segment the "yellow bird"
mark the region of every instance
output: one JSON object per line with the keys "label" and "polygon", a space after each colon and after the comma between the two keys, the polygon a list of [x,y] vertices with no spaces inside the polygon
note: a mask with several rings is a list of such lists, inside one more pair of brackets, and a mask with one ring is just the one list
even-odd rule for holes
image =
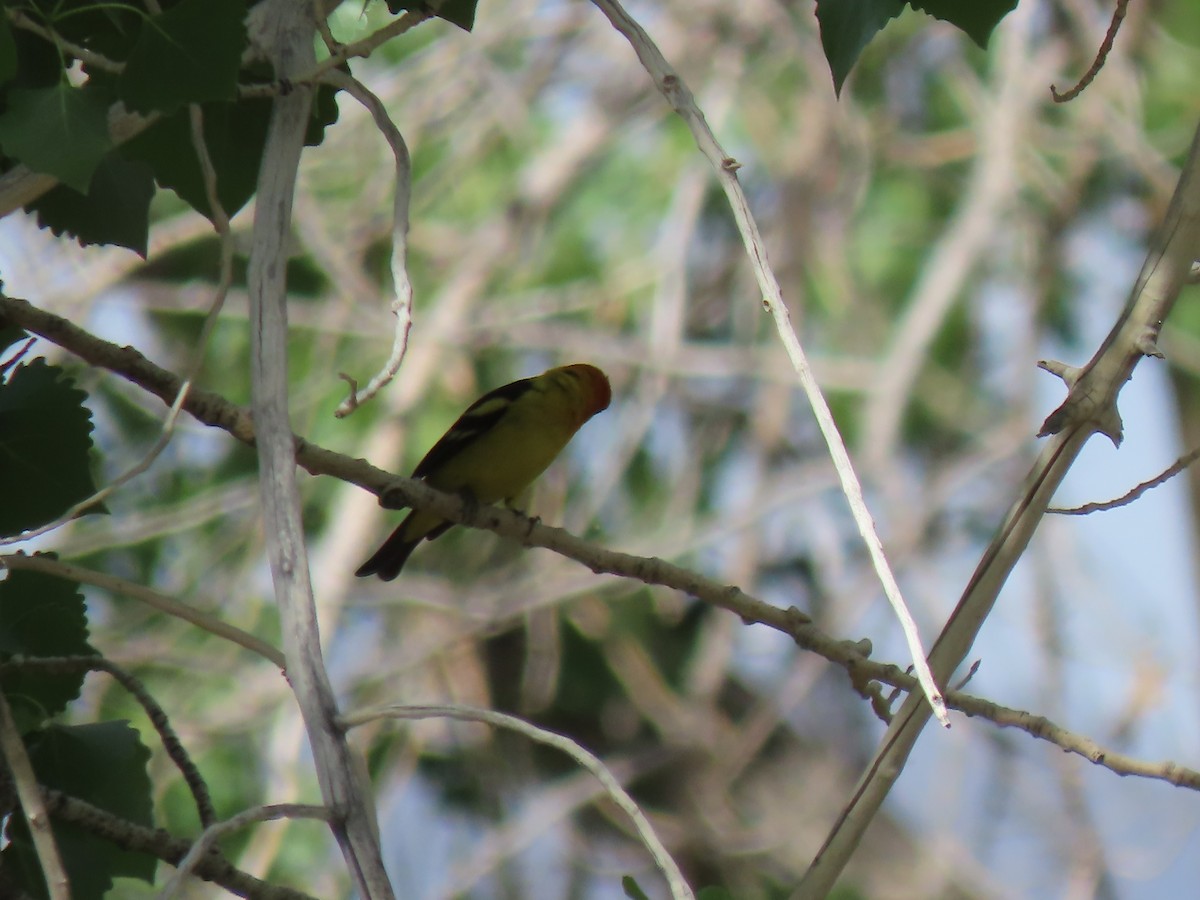
{"label": "yellow bird", "polygon": [[[584,423],[611,404],[611,387],[603,371],[589,364],[575,364],[551,369],[535,377],[517,380],[483,395],[468,408],[418,464],[412,476],[439,490],[466,495],[484,505],[503,501],[510,505],[550,464]],[[355,573],[359,578],[377,574],[384,582],[396,578],[412,551],[424,539],[435,539],[454,524],[429,512],[413,510],[375,553]]]}

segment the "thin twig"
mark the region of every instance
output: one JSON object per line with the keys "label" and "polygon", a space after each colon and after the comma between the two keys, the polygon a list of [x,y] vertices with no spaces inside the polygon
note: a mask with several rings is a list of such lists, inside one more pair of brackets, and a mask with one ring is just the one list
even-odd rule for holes
{"label": "thin twig", "polygon": [[1055,85],[1051,85],[1050,90],[1055,103],[1064,103],[1073,99],[1088,87],[1103,67],[1112,48],[1118,31],[1126,14],[1128,0],[1115,0],[1114,12],[1108,29],[1091,66],[1075,86],[1064,93],[1059,93]]}
{"label": "thin twig", "polygon": [[676,864],[637,805],[601,760],[570,738],[538,727],[516,717],[489,710],[459,706],[429,706],[383,705],[349,713],[341,717],[341,724],[348,730],[380,719],[391,718],[404,719],[449,718],[461,721],[481,722],[516,732],[536,742],[562,751],[599,780],[611,798],[631,820],[643,844],[650,853],[666,879],[674,900],[693,900],[694,895]]}
{"label": "thin twig", "polygon": [[203,364],[205,354],[210,338],[228,295],[233,279],[234,242],[229,217],[219,197],[217,175],[204,135],[203,111],[200,105],[192,103],[189,107],[189,120],[191,141],[201,171],[212,224],[220,239],[220,253],[218,279],[188,371],[187,381],[196,378]]}
{"label": "thin twig", "polygon": [[158,894],[156,900],[170,900],[181,888],[184,881],[207,854],[220,837],[253,823],[281,819],[311,818],[325,821],[329,821],[329,812],[325,807],[302,804],[271,804],[248,809],[226,820],[209,824],[177,866],[177,870]]}
{"label": "thin twig", "polygon": [[39,36],[92,68],[112,74],[121,74],[124,70],[126,64],[109,59],[102,54],[67,40],[51,27],[40,25],[20,10],[9,7],[6,11],[9,19],[13,26]]}
{"label": "thin twig", "polygon": [[341,53],[343,45],[337,41],[333,35],[326,18],[317,15],[315,23],[318,32],[327,50],[331,56],[336,56]]}
{"label": "thin twig", "polygon": [[42,526],[8,537],[0,537],[0,547],[24,542],[62,527],[92,508],[101,504],[123,486],[149,469],[168,444],[173,434],[175,422],[191,388],[191,380],[184,380],[169,409],[156,441],[140,460],[104,487],[74,505],[56,519]]}
{"label": "thin twig", "polygon": [[27,355],[29,351],[37,341],[37,337],[31,337],[24,342],[8,359],[0,360],[0,377],[5,376],[8,371]]}
{"label": "thin twig", "polygon": [[164,710],[136,677],[105,657],[93,656],[38,657],[15,657],[0,663],[0,674],[7,670],[24,671],[40,671],[48,673],[87,671],[99,671],[108,674],[130,693],[143,709],[159,737],[165,751],[180,772],[193,796],[201,824],[207,826],[217,820],[207,785],[172,727]]}
{"label": "thin twig", "polygon": [[307,75],[297,76],[293,83],[301,80],[315,83],[321,80],[326,73],[340,67],[350,59],[357,57],[368,57],[376,49],[393,38],[405,33],[433,16],[432,12],[421,10],[409,10],[382,28],[355,42],[341,45],[337,51],[321,62]]}
{"label": "thin twig", "polygon": [[252,634],[178,601],[171,597],[131,581],[42,555],[30,556],[19,553],[0,555],[0,569],[25,570],[40,572],[83,584],[87,584],[140,601],[162,612],[188,622],[216,636],[232,642],[269,660],[281,670],[285,668],[285,656],[274,646]]}
{"label": "thin twig", "polygon": [[408,235],[410,226],[411,174],[411,158],[402,134],[391,119],[382,101],[358,80],[339,70],[331,70],[322,76],[322,81],[346,91],[369,110],[379,131],[383,134],[393,154],[395,166],[391,266],[394,295],[390,306],[396,319],[391,353],[384,366],[360,393],[354,379],[343,375],[350,387],[350,396],[336,408],[334,415],[339,418],[345,417],[374,396],[395,377],[404,359],[412,324],[413,289],[407,268]]}
{"label": "thin twig", "polygon": [[0,690],[0,750],[11,774],[39,863],[43,873],[51,900],[71,900],[70,883],[51,828],[50,820],[41,789],[4,693]]}
{"label": "thin twig", "polygon": [[[136,824],[58,790],[45,788],[46,807],[54,821],[68,822],[87,832],[127,851],[146,854],[173,865],[183,859],[191,848],[191,842],[174,836],[161,829]],[[196,877],[217,884],[238,896],[260,898],[264,900],[315,900],[311,895],[288,887],[268,883],[237,869],[217,851],[210,851],[193,867]]]}
{"label": "thin twig", "polygon": [[1128,505],[1148,491],[1165,483],[1200,458],[1200,448],[1196,448],[1179,458],[1169,467],[1156,477],[1139,484],[1120,497],[1109,501],[1087,503],[1081,506],[1072,508],[1062,508],[1052,507],[1047,509],[1047,513],[1072,516],[1085,515],[1095,512],[1109,510]]}
{"label": "thin twig", "polygon": [[625,36],[661,93],[689,127],[698,146],[712,166],[728,200],[760,289],[764,308],[772,314],[782,342],[812,408],[834,464],[851,512],[885,593],[901,625],[921,686],[937,719],[945,726],[950,727],[944,701],[929,669],[919,634],[886,558],[859,481],[830,410],[793,327],[776,278],[768,263],[766,248],[735,172],[740,166],[718,143],[689,89],[644,30],[616,0],[592,0],[619,33]]}

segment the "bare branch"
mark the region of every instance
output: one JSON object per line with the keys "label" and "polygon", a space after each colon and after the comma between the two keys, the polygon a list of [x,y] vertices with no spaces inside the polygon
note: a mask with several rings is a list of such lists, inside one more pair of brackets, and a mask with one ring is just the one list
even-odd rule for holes
{"label": "bare branch", "polygon": [[28,826],[35,853],[43,873],[51,900],[71,900],[71,890],[69,880],[52,831],[46,806],[28,755],[4,693],[0,690],[0,751],[12,776],[24,816]]}
{"label": "bare branch", "polygon": [[[148,854],[173,865],[185,858],[192,842],[174,837],[163,830],[137,825],[86,802],[57,790],[43,788],[47,810],[56,821],[68,822],[125,850]],[[237,869],[216,850],[211,848],[192,869],[195,876],[218,885],[233,893],[262,900],[314,900],[313,896],[294,889],[268,883]]]}
{"label": "bare branch", "polygon": [[1073,99],[1088,87],[1103,67],[1112,48],[1118,31],[1126,14],[1128,0],[1115,0],[1113,14],[1109,27],[1093,61],[1088,70],[1073,87],[1063,93],[1059,93],[1055,85],[1051,85],[1050,89],[1052,97],[1055,103],[1064,103]]}
{"label": "bare branch", "polygon": [[392,350],[384,366],[360,393],[356,381],[348,376],[343,376],[350,386],[350,395],[335,411],[335,416],[341,418],[347,416],[362,403],[368,401],[392,380],[402,364],[407,348],[412,322],[413,290],[407,268],[408,235],[410,226],[409,211],[411,196],[411,159],[404,139],[379,98],[356,79],[338,70],[331,70],[323,76],[322,81],[347,91],[369,110],[377,127],[387,140],[395,161],[391,268],[394,296],[390,307],[396,318]]}
{"label": "bare branch", "polygon": [[138,679],[107,658],[94,656],[43,657],[15,657],[0,663],[0,674],[7,670],[53,673],[85,671],[98,671],[108,674],[130,693],[143,709],[159,737],[165,751],[185,780],[194,798],[201,824],[206,826],[217,820],[206,783],[175,732],[164,710]]}
{"label": "bare branch", "polygon": [[188,622],[218,637],[225,639],[265,658],[282,670],[285,666],[284,656],[277,648],[256,636],[164,594],[131,581],[42,555],[29,556],[20,553],[0,556],[0,568],[41,572],[81,584],[87,584],[140,601],[162,612]]}
{"label": "bare branch", "polygon": [[219,838],[252,823],[282,819],[308,818],[328,821],[330,812],[324,807],[301,804],[271,804],[246,810],[226,820],[209,824],[178,865],[177,870],[157,896],[157,900],[170,900],[182,887],[184,881],[206,856]]}
{"label": "bare branch", "polygon": [[[397,476],[295,437],[297,462],[312,474],[330,475],[381,495],[391,494],[389,505],[410,504],[466,526],[489,530],[533,547],[544,547],[596,571],[675,589],[734,614],[747,623],[761,624],[790,636],[797,645],[846,670],[852,680],[874,705],[891,703],[869,685],[874,681],[910,693],[919,683],[901,667],[869,658],[870,642],[839,640],[827,635],[796,610],[781,609],[729,585],[722,584],[661,559],[632,555],[602,548],[566,532],[500,507],[464,507],[462,498],[437,491],[422,482]],[[0,297],[0,313],[29,330],[49,338],[95,365],[108,367],[158,396],[169,396],[178,378],[151,363],[129,348],[119,348],[23,301]],[[963,712],[1024,730],[1122,774],[1137,774],[1200,790],[1200,775],[1169,763],[1138,762],[1101,748],[1033,714],[1009,709],[953,691],[946,692],[948,705]],[[245,411],[214,394],[194,390],[185,408],[207,424],[223,428],[238,439],[253,445],[254,433]],[[140,594],[154,591],[64,562],[17,555],[2,558],[9,567],[47,571],[143,599]],[[218,633],[213,622],[200,626]]]}
{"label": "bare branch", "polygon": [[58,49],[66,52],[94,69],[112,74],[119,74],[124,71],[124,63],[111,60],[99,53],[65,39],[53,28],[40,25],[19,9],[7,8],[5,12],[13,26],[34,34],[55,45]]}
{"label": "bare branch", "polygon": [[421,10],[408,10],[399,17],[361,40],[348,44],[340,45],[337,51],[324,60],[307,76],[300,76],[305,80],[318,81],[327,73],[340,67],[350,59],[357,57],[368,57],[376,49],[393,38],[403,34],[432,17],[432,12]]}
{"label": "bare branch", "polygon": [[[1041,433],[1054,435],[1036,462],[929,656],[935,673],[946,680],[965,657],[1013,567],[1024,552],[1054,492],[1085,443],[1096,433],[1112,433],[1114,418],[1119,423],[1116,398],[1161,327],[1187,279],[1200,241],[1200,132],[1198,128],[1169,210],[1120,317],[1094,357],[1072,383],[1067,400],[1045,421]],[[803,900],[827,895],[900,772],[930,714],[920,697],[910,695],[887,730],[875,755],[794,896]]]}
{"label": "bare branch", "polygon": [[1073,508],[1048,508],[1047,513],[1072,516],[1077,515],[1087,515],[1094,512],[1105,511],[1129,505],[1146,492],[1163,484],[1183,471],[1200,457],[1200,448],[1196,448],[1180,457],[1170,466],[1156,477],[1140,483],[1125,494],[1113,500],[1089,503]]}
{"label": "bare branch", "polygon": [[[286,243],[291,227],[294,190],[314,89],[299,84],[274,99],[259,178],[248,280],[251,303],[251,343],[254,420],[265,533],[288,668],[288,675],[302,712],[323,797],[331,812],[331,825],[355,887],[364,900],[389,900],[394,896],[383,863],[373,807],[344,734],[334,721],[337,704],[323,661],[296,476],[296,446],[289,420]],[[268,0],[260,5],[262,32],[256,36],[281,80],[295,79],[314,66],[314,11],[310,4],[289,0]]]}

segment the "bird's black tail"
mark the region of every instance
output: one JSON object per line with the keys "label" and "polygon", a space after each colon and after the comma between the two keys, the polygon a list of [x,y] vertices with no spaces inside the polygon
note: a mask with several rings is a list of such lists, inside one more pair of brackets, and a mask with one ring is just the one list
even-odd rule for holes
{"label": "bird's black tail", "polygon": [[444,522],[425,534],[412,538],[406,537],[405,532],[411,513],[393,532],[374,554],[355,571],[356,577],[368,577],[376,574],[382,581],[390,581],[396,578],[417,545],[424,539],[432,540],[446,531],[452,523]]}
{"label": "bird's black tail", "polygon": [[382,581],[390,581],[396,578],[407,560],[424,535],[420,536],[416,540],[406,539],[404,535],[404,524],[402,523],[367,561],[360,566],[354,574],[358,577],[368,577],[376,574]]}

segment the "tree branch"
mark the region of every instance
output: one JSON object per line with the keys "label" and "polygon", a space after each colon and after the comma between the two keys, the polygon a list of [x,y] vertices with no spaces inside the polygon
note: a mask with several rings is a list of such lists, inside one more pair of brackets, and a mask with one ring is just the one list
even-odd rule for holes
{"label": "tree branch", "polygon": [[19,553],[0,555],[0,568],[15,570],[21,569],[39,572],[82,584],[87,584],[140,601],[159,611],[188,622],[209,633],[238,645],[265,658],[282,670],[286,666],[283,654],[271,644],[239,628],[166,595],[131,581],[42,555],[28,556]]}
{"label": "tree branch", "polygon": [[[93,805],[54,789],[43,788],[47,810],[54,819],[71,823],[128,851],[144,853],[173,865],[184,859],[192,846],[190,841],[177,838],[163,830],[145,827],[129,822]],[[210,851],[195,864],[192,871],[195,876],[218,885],[239,896],[267,900],[316,900],[312,896],[297,890],[268,883],[236,869],[215,849]]]}
{"label": "tree branch", "polygon": [[[258,182],[248,279],[251,307],[252,392],[265,534],[290,681],[302,713],[323,798],[331,811],[331,826],[358,894],[365,900],[391,900],[393,893],[384,867],[373,806],[345,735],[336,723],[337,704],[323,661],[296,478],[296,446],[289,422],[286,245],[291,229],[293,196],[313,95],[313,87],[297,85],[274,99]],[[260,6],[262,31],[254,37],[272,63],[277,78],[288,82],[314,67],[315,11],[310,4],[289,0],[268,0]]]}
{"label": "tree branch", "polygon": [[256,822],[275,820],[283,818],[309,818],[328,821],[329,811],[323,807],[300,804],[273,804],[251,808],[224,821],[209,823],[202,834],[192,845],[185,857],[179,862],[177,871],[159,893],[156,900],[170,900],[180,889],[184,880],[211,850],[217,839],[224,835]]}
{"label": "tree branch", "polygon": [[50,825],[48,812],[31,763],[6,697],[0,691],[0,756],[11,774],[19,802],[27,824],[35,854],[41,867],[50,900],[70,900],[71,892],[70,883]]}
{"label": "tree branch", "polygon": [[[825,633],[796,609],[780,609],[733,586],[718,583],[664,560],[605,549],[569,533],[501,507],[465,505],[459,496],[442,493],[417,480],[392,475],[361,460],[348,457],[294,436],[297,463],[314,475],[327,475],[357,485],[388,500],[387,506],[413,505],[468,527],[488,530],[531,547],[543,547],[586,566],[590,570],[674,589],[735,614],[747,624],[760,624],[788,635],[801,647],[846,670],[856,689],[874,703],[883,702],[867,690],[872,680],[910,693],[918,684],[901,666],[870,659],[870,641],[839,640]],[[154,365],[130,347],[120,348],[26,302],[0,296],[0,315],[98,366],[108,368],[169,403],[178,377]],[[1102,747],[1037,715],[1007,708],[955,691],[946,691],[947,706],[1006,727],[1017,727],[1122,775],[1130,774],[1162,779],[1179,786],[1200,790],[1200,774],[1168,762],[1141,762]],[[206,424],[225,429],[234,437],[253,446],[254,432],[247,411],[213,393],[195,389],[184,408]],[[28,568],[42,557],[8,557]],[[70,563],[55,564],[75,569]]]}
{"label": "tree branch", "polygon": [[183,777],[193,796],[201,825],[207,827],[217,820],[208,787],[201,774],[172,727],[164,710],[138,679],[107,658],[100,656],[69,656],[59,657],[37,656],[33,657],[15,657],[0,663],[0,676],[7,670],[22,671],[38,671],[49,674],[97,671],[108,674],[130,693],[142,708],[159,737],[165,751]]}
{"label": "tree branch", "polygon": [[344,72],[332,69],[321,79],[326,83],[346,91],[369,110],[377,128],[385,138],[393,154],[395,173],[391,259],[393,294],[391,309],[396,318],[392,350],[384,366],[360,393],[354,380],[348,376],[342,376],[350,384],[350,396],[335,409],[335,417],[342,418],[373,397],[395,377],[406,354],[413,318],[413,287],[407,270],[408,238],[410,225],[411,175],[411,158],[402,134],[391,119],[383,102],[363,84]]}
{"label": "tree branch", "polygon": [[[1053,435],[1035,463],[932,650],[929,658],[936,676],[946,680],[965,657],[1013,567],[1024,552],[1054,492],[1085,443],[1097,432],[1119,442],[1122,428],[1115,400],[1142,356],[1157,354],[1157,335],[1189,275],[1200,241],[1200,132],[1198,128],[1170,206],[1121,316],[1089,364],[1064,378],[1070,388],[1067,399],[1044,423],[1041,435]],[[894,718],[875,755],[794,896],[803,900],[826,897],[896,779],[930,715],[921,697],[910,695]]]}

